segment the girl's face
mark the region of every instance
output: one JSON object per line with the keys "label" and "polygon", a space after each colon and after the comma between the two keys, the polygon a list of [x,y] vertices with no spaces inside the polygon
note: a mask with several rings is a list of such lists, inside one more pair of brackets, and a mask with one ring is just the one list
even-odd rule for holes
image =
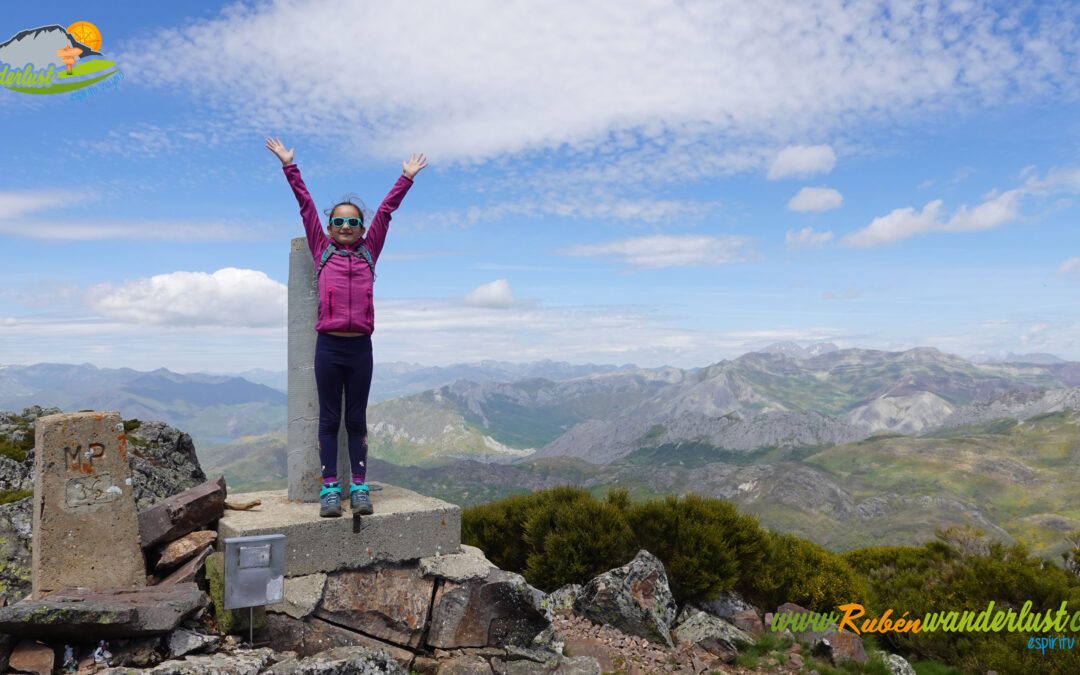
{"label": "girl's face", "polygon": [[[363,226],[357,227],[350,227],[346,224],[340,228],[328,223],[327,230],[328,234],[334,241],[343,246],[350,246],[363,239],[365,229]],[[359,218],[360,214],[359,209],[352,205],[347,204],[336,206],[330,216],[331,221],[335,218]]]}

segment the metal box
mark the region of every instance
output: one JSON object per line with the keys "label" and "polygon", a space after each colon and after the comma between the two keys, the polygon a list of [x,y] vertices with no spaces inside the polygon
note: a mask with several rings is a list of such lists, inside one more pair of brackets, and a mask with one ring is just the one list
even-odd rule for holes
{"label": "metal box", "polygon": [[225,540],[224,609],[231,609],[280,603],[284,598],[284,533],[230,538]]}

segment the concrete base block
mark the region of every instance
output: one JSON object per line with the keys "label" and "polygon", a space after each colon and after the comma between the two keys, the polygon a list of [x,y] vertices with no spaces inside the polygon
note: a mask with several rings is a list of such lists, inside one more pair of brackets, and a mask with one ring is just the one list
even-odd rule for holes
{"label": "concrete base block", "polygon": [[437,555],[460,552],[460,506],[394,486],[368,481],[372,485],[382,485],[382,489],[370,492],[375,514],[354,518],[349,513],[347,495],[343,495],[344,515],[337,518],[319,518],[317,504],[290,501],[285,490],[249,493],[230,496],[238,501],[261,500],[261,506],[245,511],[227,510],[219,522],[217,546],[224,550],[224,540],[233,537],[272,534],[285,534],[285,574],[289,577],[347,569],[359,569],[374,563],[397,563]]}

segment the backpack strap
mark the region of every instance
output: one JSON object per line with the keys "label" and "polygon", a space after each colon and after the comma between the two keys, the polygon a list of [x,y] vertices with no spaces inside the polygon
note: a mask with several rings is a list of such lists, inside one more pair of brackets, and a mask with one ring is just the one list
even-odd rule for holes
{"label": "backpack strap", "polygon": [[347,257],[358,257],[364,259],[371,271],[373,280],[376,278],[374,267],[373,258],[362,243],[358,250],[350,251],[339,249],[331,242],[323,252],[315,275],[318,280],[324,267],[331,256],[336,255]]}

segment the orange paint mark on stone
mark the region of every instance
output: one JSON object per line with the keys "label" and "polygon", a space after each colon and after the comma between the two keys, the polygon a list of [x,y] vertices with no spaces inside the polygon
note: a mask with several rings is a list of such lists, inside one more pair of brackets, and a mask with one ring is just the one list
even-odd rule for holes
{"label": "orange paint mark on stone", "polygon": [[442,521],[441,519],[441,523],[444,527],[446,524],[446,522],[444,518]]}
{"label": "orange paint mark on stone", "polygon": [[122,434],[118,435],[119,451],[121,458],[124,462],[128,462],[126,443],[126,434]]}

